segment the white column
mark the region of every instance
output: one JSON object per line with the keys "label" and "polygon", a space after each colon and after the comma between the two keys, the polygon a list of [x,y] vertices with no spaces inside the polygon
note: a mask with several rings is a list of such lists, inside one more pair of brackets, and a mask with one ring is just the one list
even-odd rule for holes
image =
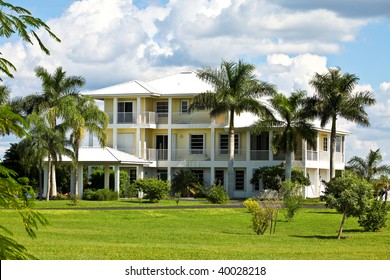
{"label": "white column", "polygon": [[70,194],[71,196],[75,195],[75,171],[76,171],[74,167],[72,165],[71,169],[70,186]]}
{"label": "white column", "polygon": [[[211,151],[210,150],[211,157],[211,162],[214,163],[215,159],[215,155],[216,151],[215,146],[215,128],[213,125],[211,128],[211,141],[210,139],[211,147],[210,145]],[[212,184],[214,180],[211,180],[211,182]],[[214,123],[214,118],[213,121]],[[212,177],[213,179],[213,174]]]}
{"label": "white column", "polygon": [[269,131],[269,142],[268,146],[269,152],[269,161],[273,161],[272,143],[273,133],[273,131]]}
{"label": "white column", "polygon": [[115,165],[114,169],[115,171],[115,178],[114,183],[115,181],[114,190],[114,191],[118,192],[119,195],[120,187],[120,167],[119,165]]}
{"label": "white column", "polygon": [[118,108],[118,98],[116,97],[114,97],[113,102],[113,121],[113,148],[116,149],[117,149],[117,126]]}
{"label": "white column", "polygon": [[83,165],[81,164],[78,165],[78,171],[77,169],[78,175],[78,194],[81,199],[83,196]]}
{"label": "white column", "polygon": [[109,165],[105,165],[104,168],[104,187],[105,189],[109,189]]}
{"label": "white column", "polygon": [[250,130],[247,130],[246,133],[246,150],[245,148],[246,156],[246,160],[248,163],[251,159],[251,148],[250,143],[251,145],[250,136],[251,138]]}
{"label": "white column", "polygon": [[46,164],[44,165],[43,176],[43,192],[42,196],[45,197],[47,196],[48,188],[48,164]]}
{"label": "white column", "polygon": [[144,167],[142,165],[138,165],[136,168],[137,170],[137,179],[143,179],[144,177]]}

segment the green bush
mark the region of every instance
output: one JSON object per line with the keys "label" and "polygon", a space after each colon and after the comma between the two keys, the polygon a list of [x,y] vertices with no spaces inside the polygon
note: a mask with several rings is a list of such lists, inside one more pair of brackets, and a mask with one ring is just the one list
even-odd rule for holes
{"label": "green bush", "polygon": [[145,179],[140,179],[136,180],[132,183],[134,188],[138,190],[142,190],[144,193],[147,200],[148,198],[150,202],[157,202],[167,196],[170,189],[170,182],[157,179],[158,178],[143,178]]}
{"label": "green bush", "polygon": [[389,208],[386,203],[375,199],[362,215],[360,215],[358,221],[360,226],[364,228],[365,231],[373,231],[371,232],[379,231],[381,228],[386,226],[387,214],[388,208]]}
{"label": "green bush", "polygon": [[276,223],[278,212],[278,207],[271,202],[264,203],[257,201],[258,207],[254,208],[253,207],[252,218],[252,227],[256,234],[259,235],[263,235],[266,231],[269,226],[270,228],[270,234],[274,233],[276,228]]}
{"label": "green bush", "polygon": [[[90,175],[91,188],[96,189],[104,189],[104,169],[100,168],[95,168]],[[128,184],[129,180],[129,174],[125,171],[121,170],[120,173],[120,185],[121,195],[124,191],[124,190]],[[113,189],[114,184],[115,180],[115,171],[110,169],[109,174],[109,183],[110,189]]]}
{"label": "green bush", "polygon": [[217,185],[213,184],[215,185],[212,185],[209,192],[207,196],[208,201],[215,204],[225,204],[229,201],[229,197],[225,190],[223,186]]}
{"label": "green bush", "polygon": [[117,192],[106,189],[102,189],[96,190],[92,189],[89,189],[85,190],[83,195],[83,199],[87,200],[100,201],[107,201],[118,200],[119,197]]}
{"label": "green bush", "polygon": [[303,186],[298,183],[289,180],[282,182],[282,183],[280,191],[285,209],[285,216],[287,221],[292,221],[294,217],[298,210],[302,208],[302,206],[304,199],[302,195],[302,192]]}

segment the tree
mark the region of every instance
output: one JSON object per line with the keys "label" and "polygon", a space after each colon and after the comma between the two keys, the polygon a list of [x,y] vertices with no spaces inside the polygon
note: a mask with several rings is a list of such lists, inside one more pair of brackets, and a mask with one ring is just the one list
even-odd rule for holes
{"label": "tree", "polygon": [[230,196],[233,196],[235,178],[234,169],[234,139],[235,131],[234,120],[235,116],[245,112],[249,112],[262,116],[270,113],[269,109],[258,99],[264,96],[274,95],[275,91],[273,86],[265,82],[258,81],[254,74],[255,66],[239,60],[238,62],[230,61],[222,61],[219,68],[206,67],[198,73],[198,77],[211,85],[213,90],[198,94],[193,99],[189,107],[189,111],[200,110],[210,110],[210,117],[213,118],[224,114],[228,114],[229,120],[229,130],[228,151],[229,155],[228,166],[228,191]]}
{"label": "tree", "polygon": [[341,177],[332,178],[329,182],[325,183],[326,187],[325,196],[326,203],[328,207],[336,209],[338,213],[343,214],[342,219],[338,233],[338,239],[340,239],[342,234],[343,228],[345,221],[348,217],[359,217],[369,209],[372,198],[372,185],[365,180],[359,177],[354,173],[346,171]]}
{"label": "tree", "polygon": [[309,121],[314,118],[308,113],[310,110],[304,106],[306,98],[306,91],[295,91],[288,97],[280,93],[277,94],[269,101],[277,116],[271,115],[267,115],[255,123],[252,128],[252,133],[260,133],[272,129],[276,129],[273,139],[273,147],[275,151],[284,151],[286,164],[285,167],[285,180],[291,180],[292,154],[296,151],[297,143],[299,136],[310,144],[315,146],[317,134],[312,123]]}
{"label": "tree", "polygon": [[[67,76],[65,71],[59,66],[52,75],[44,67],[36,67],[35,70],[36,76],[42,80],[42,94],[37,93],[27,96],[24,101],[24,110],[27,115],[34,113],[39,114],[44,117],[49,128],[53,130],[61,128],[66,130],[66,126],[57,126],[58,121],[66,122],[66,119],[73,109],[69,104],[71,99],[80,100],[79,90],[85,83],[85,79],[80,76]],[[49,156],[49,164],[51,167],[49,174],[54,178],[49,178],[48,181],[54,183],[50,187],[55,195],[57,191],[56,185],[55,166],[51,160],[58,158],[60,155],[55,155],[53,154]],[[57,139],[61,135],[66,135],[62,132],[57,133],[53,133],[52,137],[56,134]],[[54,148],[50,151],[54,152],[58,149]],[[63,139],[60,143],[64,143]]]}
{"label": "tree", "polygon": [[[44,29],[52,38],[58,42],[60,42],[60,40],[42,20],[33,16],[28,10],[18,6],[16,6],[4,1],[0,1],[0,37],[4,37],[9,38],[15,34],[16,34],[24,41],[33,44],[35,39],[42,51],[49,56],[50,52],[43,43],[36,33],[36,30],[40,29]],[[16,71],[16,67],[8,60],[0,56],[0,71],[7,75],[9,77],[13,78],[11,71]]]}
{"label": "tree", "polygon": [[348,162],[347,168],[351,170],[368,181],[371,181],[375,175],[382,175],[390,173],[390,165],[381,165],[382,160],[382,156],[379,148],[375,151],[370,150],[366,158],[362,158],[357,156],[352,157]]}
{"label": "tree", "polygon": [[368,116],[365,110],[365,106],[373,105],[376,102],[371,91],[363,91],[352,93],[358,83],[359,79],[356,75],[347,73],[342,73],[340,68],[330,68],[327,73],[323,74],[316,73],[309,83],[313,86],[316,91],[316,96],[312,100],[313,104],[317,111],[317,115],[320,119],[321,123],[321,127],[323,127],[329,122],[331,122],[331,138],[330,161],[330,178],[335,177],[334,157],[336,146],[336,134],[337,118],[341,117],[349,121],[351,121],[363,126],[369,126]]}
{"label": "tree", "polygon": [[85,96],[79,96],[77,99],[73,98],[69,98],[68,105],[68,112],[64,124],[70,132],[70,141],[73,151],[73,164],[76,166],[75,171],[75,195],[78,195],[78,174],[77,167],[79,159],[79,148],[81,147],[81,143],[84,138],[86,131],[87,131],[96,136],[101,146],[105,147],[107,143],[107,135],[106,131],[109,121],[108,115],[105,112],[101,111],[92,98]]}
{"label": "tree", "polygon": [[200,190],[203,184],[199,177],[194,174],[190,169],[181,169],[177,172],[176,172],[172,180],[171,184],[171,188],[174,193],[176,193],[180,192],[182,196],[188,196],[197,194]]}

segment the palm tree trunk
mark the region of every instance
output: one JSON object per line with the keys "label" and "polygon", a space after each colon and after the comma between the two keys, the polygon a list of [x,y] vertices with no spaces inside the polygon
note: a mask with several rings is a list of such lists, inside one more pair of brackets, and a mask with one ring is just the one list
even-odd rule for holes
{"label": "palm tree trunk", "polygon": [[342,220],[338,233],[338,239],[341,239],[341,236],[343,228],[346,218],[346,214],[344,211],[343,215]]}
{"label": "palm tree trunk", "polygon": [[292,152],[289,147],[287,147],[285,153],[286,151],[285,158],[286,162],[285,171],[285,180],[291,180],[291,176],[292,162]]}
{"label": "palm tree trunk", "polygon": [[234,163],[235,143],[234,119],[234,110],[231,110],[230,113],[229,135],[229,147],[228,174],[228,191],[229,197],[233,197],[234,195],[235,184]]}
{"label": "palm tree trunk", "polygon": [[332,120],[331,134],[330,145],[331,143],[330,152],[330,179],[334,178],[335,176],[335,170],[334,159],[336,144],[336,121],[337,117],[335,115]]}
{"label": "palm tree trunk", "polygon": [[53,197],[57,195],[57,191],[56,176],[56,172],[55,165],[56,164],[52,163],[52,173],[51,171],[52,181],[51,194]]}

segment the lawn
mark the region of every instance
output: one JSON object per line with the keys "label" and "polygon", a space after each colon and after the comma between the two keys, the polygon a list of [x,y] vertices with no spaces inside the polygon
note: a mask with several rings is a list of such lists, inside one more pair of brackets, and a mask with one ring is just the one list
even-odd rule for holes
{"label": "lawn", "polygon": [[302,259],[307,260],[318,259],[322,260],[355,259],[363,260],[390,259],[390,231],[388,227],[376,233],[362,231],[354,218],[347,219],[344,232],[345,239],[336,240],[338,227],[342,217],[333,210],[320,208],[302,209],[293,222],[284,222],[284,215],[280,213],[275,234],[259,236],[254,233],[251,228],[250,214],[244,208],[224,209],[179,209],[109,210],[40,210],[50,222],[49,226],[42,227],[37,231],[38,237],[32,241],[23,230],[20,220],[14,211],[1,210],[0,225],[4,225],[14,232],[14,238],[28,248],[29,252],[40,259],[83,260],[159,259],[187,260],[226,259],[264,259],[273,260]]}

